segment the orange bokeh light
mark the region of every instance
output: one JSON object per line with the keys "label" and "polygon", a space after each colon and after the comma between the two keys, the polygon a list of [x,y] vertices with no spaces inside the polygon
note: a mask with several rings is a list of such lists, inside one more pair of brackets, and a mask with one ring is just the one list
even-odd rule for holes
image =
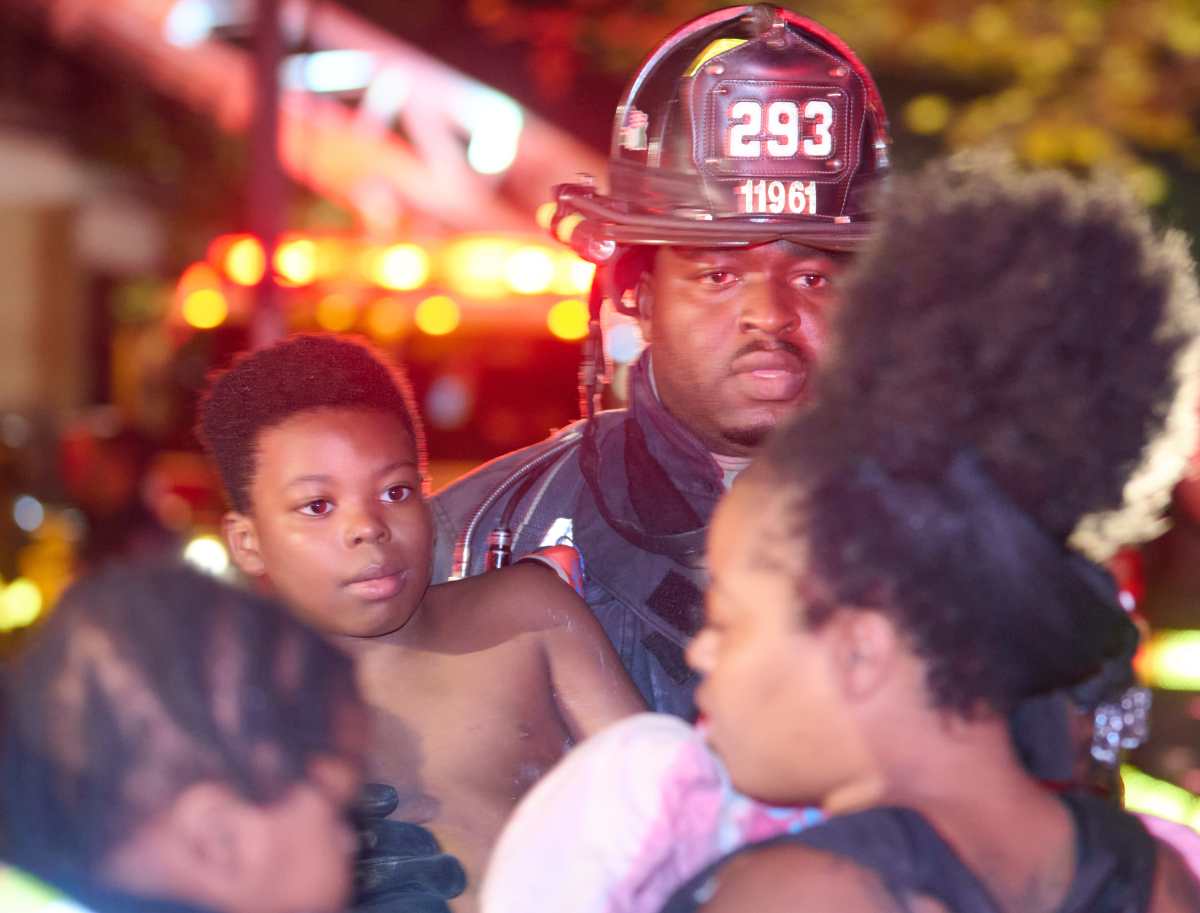
{"label": "orange bokeh light", "polygon": [[587,304],[577,299],[569,299],[558,302],[549,310],[547,317],[547,326],[555,337],[567,341],[577,341],[587,336],[589,325],[589,314]]}
{"label": "orange bokeh light", "polygon": [[318,302],[315,313],[315,319],[321,328],[331,332],[342,332],[348,330],[354,326],[357,320],[358,310],[354,302],[349,296],[339,293],[332,293],[325,296]]}
{"label": "orange bokeh light", "polygon": [[382,297],[374,302],[368,310],[365,319],[365,326],[373,338],[382,341],[392,341],[404,335],[408,328],[409,321],[408,308],[400,301],[391,297]]}
{"label": "orange bokeh light", "polygon": [[203,288],[219,288],[221,280],[217,272],[207,263],[198,261],[191,264],[183,271],[177,284],[177,293],[181,299],[191,292]]}
{"label": "orange bokeh light", "polygon": [[589,291],[595,271],[595,265],[581,258],[571,251],[560,251],[555,266],[555,274],[550,289],[554,294],[571,295],[582,295]]}
{"label": "orange bokeh light", "polygon": [[244,235],[231,242],[225,253],[222,264],[225,273],[232,282],[248,287],[257,285],[263,277],[266,267],[266,259],[262,245],[256,237],[249,235]]}
{"label": "orange bokeh light", "polygon": [[414,320],[419,329],[429,335],[439,336],[451,333],[458,327],[461,317],[459,307],[454,300],[444,295],[436,295],[421,301],[418,305],[414,314]]}
{"label": "orange bokeh light", "polygon": [[421,286],[428,278],[430,269],[429,258],[423,248],[415,244],[403,243],[390,246],[379,253],[373,264],[372,277],[376,283],[385,288],[396,290],[412,290]]}
{"label": "orange bokeh light", "polygon": [[182,314],[185,321],[191,326],[197,329],[212,329],[222,324],[228,316],[228,303],[223,293],[217,288],[198,288],[185,295],[182,305]]}
{"label": "orange bokeh light", "polygon": [[449,245],[444,254],[443,275],[462,294],[478,299],[502,299],[509,293],[505,280],[505,274],[508,257],[516,246],[512,241],[504,238],[480,236],[461,239]]}
{"label": "orange bokeh light", "polygon": [[315,280],[317,272],[317,247],[311,239],[292,237],[281,242],[275,252],[273,262],[275,271],[283,281],[298,286],[310,284]]}
{"label": "orange bokeh light", "polygon": [[505,264],[505,277],[510,289],[521,294],[540,294],[548,290],[554,278],[555,272],[555,263],[551,251],[539,246],[530,245],[519,248],[509,255]]}

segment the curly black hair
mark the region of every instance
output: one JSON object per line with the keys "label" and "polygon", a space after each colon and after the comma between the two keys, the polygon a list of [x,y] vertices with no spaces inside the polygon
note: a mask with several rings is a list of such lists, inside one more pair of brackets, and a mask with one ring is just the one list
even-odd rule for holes
{"label": "curly black hair", "polygon": [[5,856],[36,871],[71,878],[92,876],[108,855],[194,782],[222,782],[250,801],[267,805],[308,775],[309,764],[316,756],[333,755],[361,763],[361,747],[346,728],[353,716],[365,714],[349,658],[297,620],[279,604],[181,566],[114,565],[73,585],[4,677],[5,731],[0,753],[0,819],[3,823]]}
{"label": "curly black hair", "polygon": [[425,462],[424,436],[408,379],[402,369],[364,341],[330,334],[296,334],[266,349],[240,354],[228,369],[212,373],[199,407],[197,436],[218,469],[227,498],[234,510],[245,513],[251,509],[249,490],[253,480],[260,433],[298,413],[327,408],[374,410],[397,416],[414,438],[422,468]]}
{"label": "curly black hair", "polygon": [[[1028,695],[1074,684],[1122,647],[1128,625],[1101,584],[1066,543],[1086,515],[1123,508],[1131,479],[1172,420],[1191,411],[1200,298],[1184,238],[1155,232],[1144,212],[1109,185],[1088,184],[1058,173],[1025,173],[993,161],[950,160],[896,182],[885,201],[880,229],[848,278],[840,311],[832,317],[833,344],[817,383],[816,404],[769,443],[764,463],[793,493],[792,529],[805,541],[806,579],[799,584],[815,624],[838,605],[880,605],[894,614],[928,664],[930,688],[938,704],[965,712],[982,702],[1003,711]],[[1180,434],[1170,465],[1182,467],[1191,436]]]}

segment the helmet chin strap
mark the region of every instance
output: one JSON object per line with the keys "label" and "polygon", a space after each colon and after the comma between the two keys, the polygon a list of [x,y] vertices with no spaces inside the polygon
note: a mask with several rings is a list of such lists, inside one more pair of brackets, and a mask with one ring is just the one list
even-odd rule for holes
{"label": "helmet chin strap", "polygon": [[[610,262],[598,268],[589,296],[589,331],[584,343],[579,375],[581,413],[585,420],[580,440],[579,464],[581,473],[602,518],[616,532],[638,549],[668,556],[686,567],[699,567],[703,565],[707,534],[706,524],[679,533],[659,534],[649,533],[615,515],[604,494],[599,477],[600,459],[595,416],[600,406],[602,386],[607,379],[607,374],[600,317],[605,296],[618,300],[620,295]],[[523,499],[536,481],[554,462],[550,461],[530,474],[510,500],[493,535],[498,549],[488,547],[488,568],[499,568],[510,561],[511,524],[516,505]]]}
{"label": "helmet chin strap", "polygon": [[703,567],[707,533],[707,524],[678,533],[660,534],[650,533],[616,516],[607,503],[599,478],[600,457],[596,436],[596,423],[590,420],[585,423],[580,443],[580,466],[581,472],[601,516],[610,527],[632,545],[643,551],[669,556],[685,566],[694,567]]}
{"label": "helmet chin strap", "polygon": [[678,533],[662,534],[650,533],[616,516],[609,506],[599,479],[600,457],[594,418],[600,404],[602,383],[607,380],[607,375],[600,318],[601,310],[606,294],[615,301],[620,299],[611,265],[606,263],[598,269],[589,296],[589,332],[586,340],[579,374],[580,384],[581,412],[585,420],[580,442],[580,470],[601,516],[612,529],[640,550],[671,557],[685,566],[698,567],[703,565],[707,534],[707,524]]}
{"label": "helmet chin strap", "polygon": [[583,346],[579,375],[580,407],[581,415],[590,422],[600,405],[602,384],[608,380],[607,374],[600,317],[605,294],[605,286],[612,284],[611,269],[606,264],[599,268],[589,293],[589,316],[588,333]]}

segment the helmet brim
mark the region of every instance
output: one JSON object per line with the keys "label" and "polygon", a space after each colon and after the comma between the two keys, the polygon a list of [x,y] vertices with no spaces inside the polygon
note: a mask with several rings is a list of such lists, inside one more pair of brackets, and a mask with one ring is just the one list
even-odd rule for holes
{"label": "helmet brim", "polygon": [[612,250],[613,245],[682,246],[738,248],[785,240],[816,249],[834,252],[852,252],[862,247],[870,239],[872,226],[869,220],[836,219],[749,217],[708,217],[686,218],[672,215],[631,211],[628,206],[585,187],[568,185],[556,188],[559,206],[557,223],[569,212],[578,214],[569,236],[560,238],[590,260],[598,259],[593,252],[596,248]]}

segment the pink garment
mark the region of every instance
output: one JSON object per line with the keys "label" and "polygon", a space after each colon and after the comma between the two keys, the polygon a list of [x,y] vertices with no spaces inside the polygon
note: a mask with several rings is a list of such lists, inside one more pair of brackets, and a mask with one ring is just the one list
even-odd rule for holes
{"label": "pink garment", "polygon": [[1151,834],[1177,851],[1188,866],[1196,880],[1200,883],[1200,833],[1186,825],[1170,821],[1151,815],[1139,813],[1137,816]]}
{"label": "pink garment", "polygon": [[529,913],[540,910],[579,913],[656,913],[675,889],[707,864],[744,843],[798,830],[821,819],[815,810],[770,808],[733,791],[723,768],[696,729],[673,716],[642,713],[612,725],[568,754],[522,801],[497,842],[482,889],[481,913]]}

